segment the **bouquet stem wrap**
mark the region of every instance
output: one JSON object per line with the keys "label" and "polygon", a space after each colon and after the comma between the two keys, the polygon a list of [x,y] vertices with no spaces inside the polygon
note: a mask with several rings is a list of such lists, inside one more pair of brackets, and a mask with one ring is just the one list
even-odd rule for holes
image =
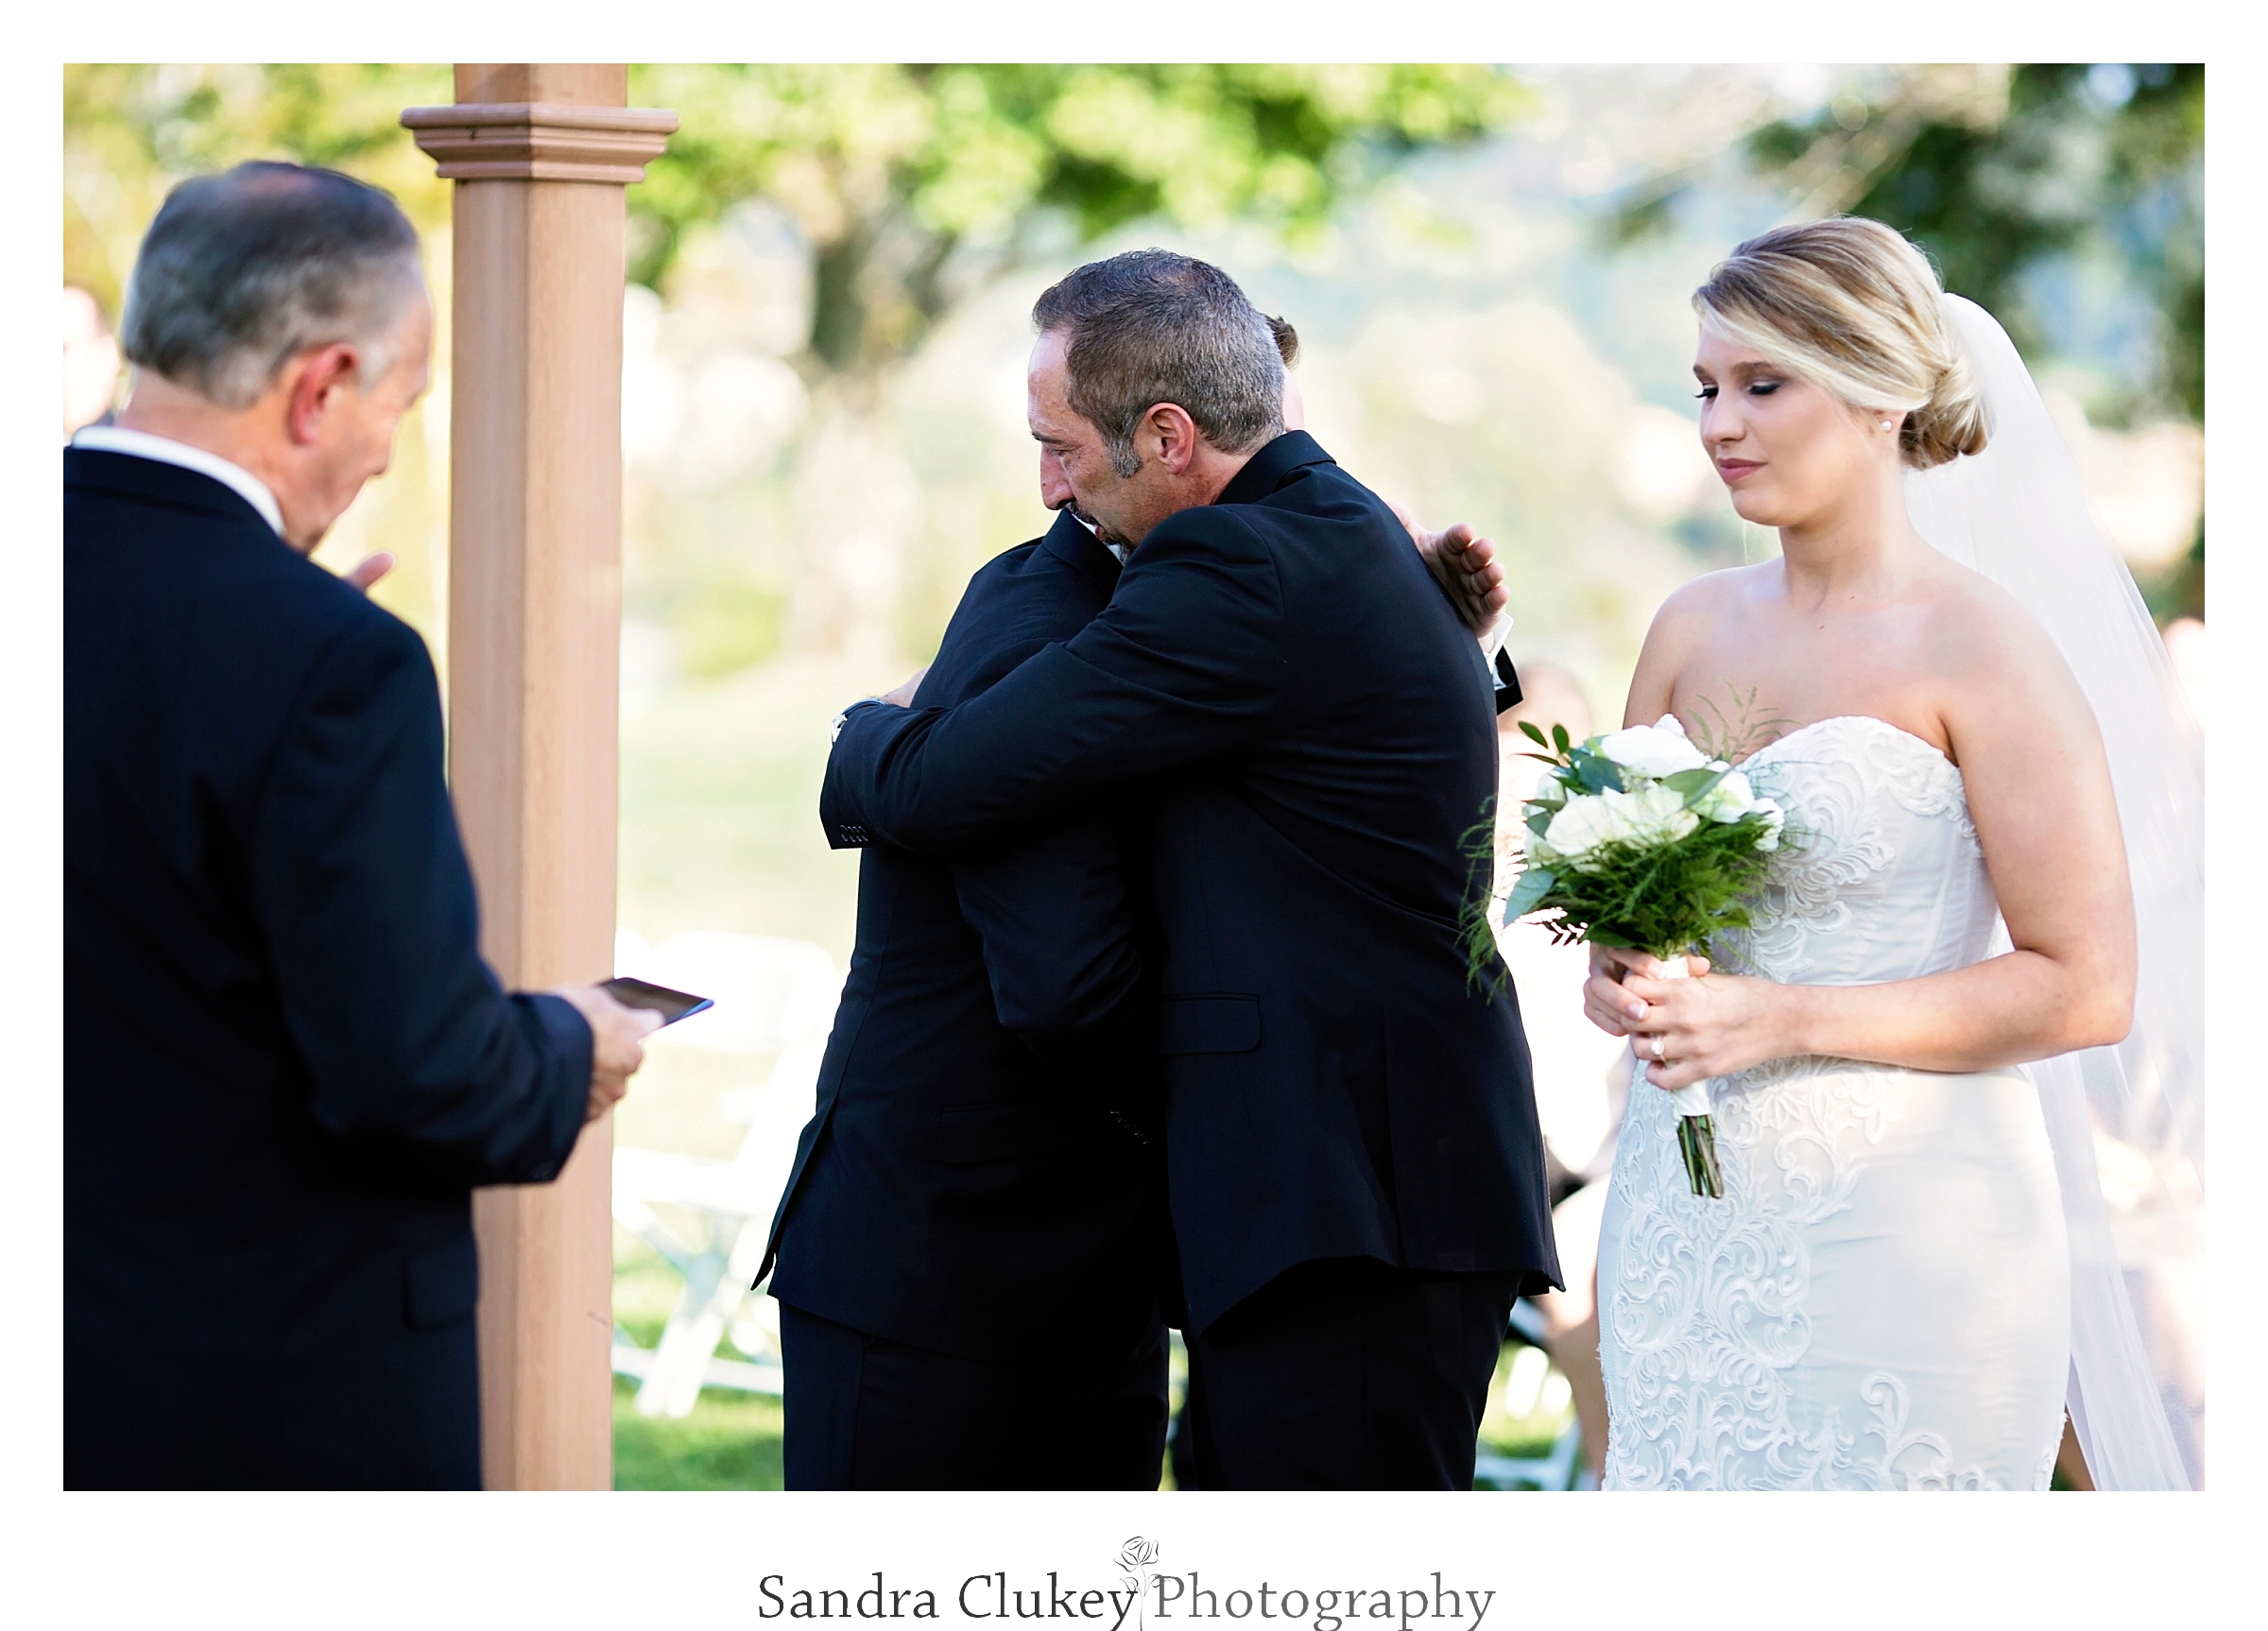
{"label": "bouquet stem wrap", "polygon": [[[1696,1082],[1675,1090],[1671,1096],[1678,1118],[1678,1139],[1692,1193],[1717,1200],[1723,1197],[1722,1176],[1714,1142],[1712,1108],[1706,1082]],[[1662,980],[1690,978],[1689,959],[1678,956],[1660,959],[1659,976]],[[1638,1063],[1639,1087],[1652,1087],[1644,1075],[1645,1060]]]}

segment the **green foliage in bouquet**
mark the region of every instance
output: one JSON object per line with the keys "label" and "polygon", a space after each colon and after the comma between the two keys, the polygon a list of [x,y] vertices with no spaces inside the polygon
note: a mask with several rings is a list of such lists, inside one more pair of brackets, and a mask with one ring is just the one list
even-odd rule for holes
{"label": "green foliage in bouquet", "polygon": [[[1550,735],[1523,721],[1521,730],[1546,751],[1528,755],[1554,767],[1522,813],[1529,838],[1526,860],[1503,911],[1503,921],[1549,911],[1539,924],[1559,943],[1583,940],[1641,950],[1664,958],[1686,953],[1721,930],[1749,926],[1745,899],[1761,885],[1781,833],[1781,813],[1772,800],[1756,798],[1744,777],[1722,760],[1706,760],[1667,719],[1661,727],[1642,727],[1576,744],[1556,725]],[[1485,977],[1494,953],[1493,937],[1485,919],[1467,931],[1469,973]]]}

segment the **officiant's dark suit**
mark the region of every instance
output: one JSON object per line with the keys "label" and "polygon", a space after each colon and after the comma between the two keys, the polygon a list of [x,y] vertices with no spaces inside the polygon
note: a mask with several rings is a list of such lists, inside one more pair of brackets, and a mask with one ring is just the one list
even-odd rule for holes
{"label": "officiant's dark suit", "polygon": [[[878,842],[862,855],[856,947],[818,1084],[818,1101],[775,1223],[772,1294],[782,1305],[786,1480],[790,1487],[1157,1487],[1167,1416],[1165,1334],[1160,1313],[1170,1256],[1157,1123],[1160,1070],[1154,1051],[1156,953],[1127,808],[1100,805],[1067,821],[1006,832],[945,862]],[[979,695],[1049,644],[1072,637],[1105,607],[1121,566],[1067,509],[1044,537],[993,559],[971,582],[917,698],[943,708]]]}
{"label": "officiant's dark suit", "polygon": [[1489,876],[1468,853],[1498,783],[1491,675],[1390,509],[1297,431],[1260,447],[1211,505],[1173,513],[1140,541],[1107,609],[1083,629],[958,706],[855,707],[829,762],[822,805],[833,841],[951,853],[989,843],[1023,822],[1150,798],[1150,878],[1165,943],[1157,1049],[1165,1057],[1171,1213],[1186,1296],[1200,1474],[1207,1486],[1469,1485],[1478,1406],[1514,1295],[1557,1283],[1541,1146],[1516,1001],[1492,953],[1483,979],[1469,978],[1460,925]]}
{"label": "officiant's dark suit", "polygon": [[442,721],[434,672],[418,633],[286,544],[248,500],[214,476],[150,458],[74,449],[64,452],[64,1458],[67,1487],[479,1487],[472,1186],[556,1176],[582,1129],[592,1081],[592,1031],[565,1000],[505,993],[477,954],[474,892],[443,778]]}

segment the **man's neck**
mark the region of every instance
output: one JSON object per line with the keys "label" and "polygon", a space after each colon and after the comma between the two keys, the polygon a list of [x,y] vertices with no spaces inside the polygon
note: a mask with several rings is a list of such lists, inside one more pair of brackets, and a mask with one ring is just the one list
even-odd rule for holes
{"label": "man's neck", "polygon": [[1243,453],[1226,453],[1202,443],[1184,478],[1187,495],[1182,508],[1212,505],[1263,446],[1268,445],[1264,442]]}
{"label": "man's neck", "polygon": [[282,412],[279,406],[264,399],[244,409],[227,409],[143,369],[137,373],[129,400],[115,417],[116,427],[163,438],[209,453],[244,470],[273,491],[281,492],[288,480],[261,428]]}

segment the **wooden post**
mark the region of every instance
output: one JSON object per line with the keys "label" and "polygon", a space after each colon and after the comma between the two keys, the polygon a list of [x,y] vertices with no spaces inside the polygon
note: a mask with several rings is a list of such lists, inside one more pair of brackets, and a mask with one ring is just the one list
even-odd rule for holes
{"label": "wooden post", "polygon": [[[449,746],[452,790],[481,897],[483,951],[509,987],[534,988],[605,979],[611,971],[617,863],[617,719],[621,524],[620,385],[626,187],[677,128],[674,113],[627,108],[626,64],[457,64],[454,107],[408,109],[402,118],[454,187]],[[484,1478],[488,1488],[610,1488],[610,1193],[611,1118],[591,1125],[557,1182],[476,1193]]]}

